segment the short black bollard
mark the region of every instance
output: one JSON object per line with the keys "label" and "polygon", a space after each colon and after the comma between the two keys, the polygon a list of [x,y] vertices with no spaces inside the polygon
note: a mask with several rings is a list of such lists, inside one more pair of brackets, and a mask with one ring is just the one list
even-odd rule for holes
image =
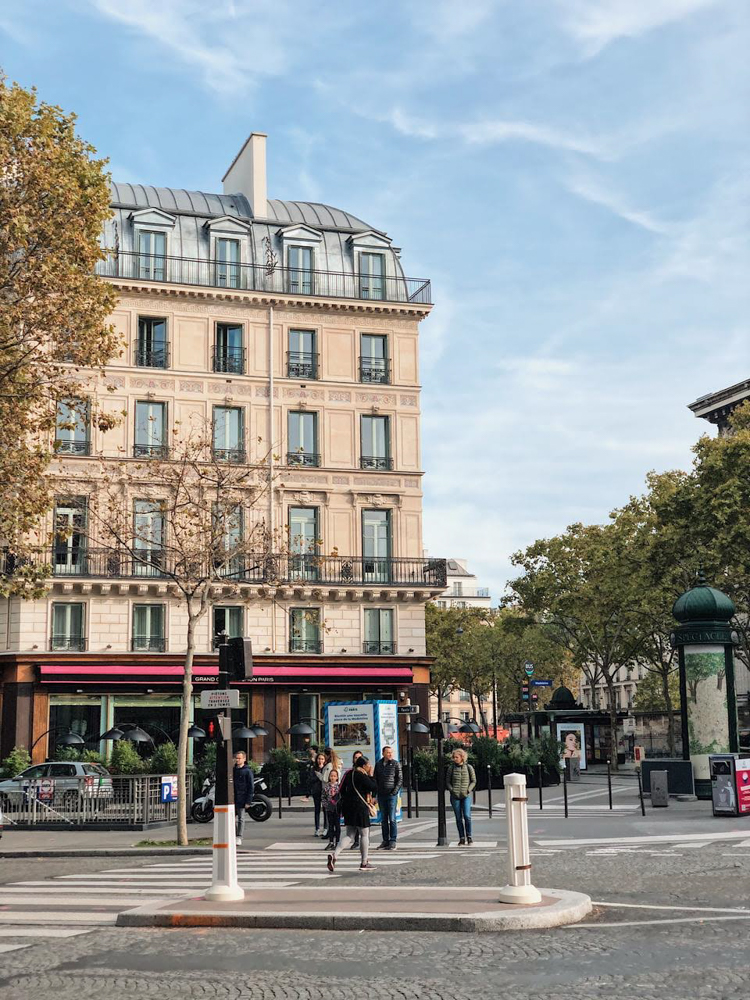
{"label": "short black bollard", "polygon": [[487,777],[488,805],[488,813],[490,819],[493,815],[492,792],[492,772],[491,765],[486,765]]}
{"label": "short black bollard", "polygon": [[543,772],[542,763],[538,761],[538,771],[539,793],[539,806],[540,810],[543,810]]}
{"label": "short black bollard", "polygon": [[609,809],[612,810],[613,808],[612,786],[611,769],[611,761],[608,757],[607,762],[607,773],[608,785],[609,805]]}
{"label": "short black bollard", "polygon": [[418,776],[415,772],[414,779],[415,808],[415,817],[419,819],[419,785]]}
{"label": "short black bollard", "polygon": [[281,819],[282,817],[282,810],[283,788],[283,777],[282,772],[279,773],[278,788],[278,818]]}
{"label": "short black bollard", "polygon": [[637,771],[640,803],[642,816],[646,817],[645,816],[645,806],[643,794],[643,790],[641,773],[640,768]]}
{"label": "short black bollard", "polygon": [[292,793],[291,772],[289,772],[287,776],[287,792],[288,806],[291,807],[292,803]]}
{"label": "short black bollard", "polygon": [[563,773],[563,785],[564,807],[564,814],[565,818],[568,818],[568,791],[567,786],[568,782],[567,767],[567,760],[565,765]]}

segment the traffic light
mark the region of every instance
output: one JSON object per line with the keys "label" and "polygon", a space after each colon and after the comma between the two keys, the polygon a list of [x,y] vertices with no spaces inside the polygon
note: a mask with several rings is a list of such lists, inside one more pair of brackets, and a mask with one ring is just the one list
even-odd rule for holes
{"label": "traffic light", "polygon": [[251,639],[242,637],[235,637],[228,640],[226,659],[227,669],[231,680],[238,681],[243,681],[253,676],[253,666],[252,643]]}

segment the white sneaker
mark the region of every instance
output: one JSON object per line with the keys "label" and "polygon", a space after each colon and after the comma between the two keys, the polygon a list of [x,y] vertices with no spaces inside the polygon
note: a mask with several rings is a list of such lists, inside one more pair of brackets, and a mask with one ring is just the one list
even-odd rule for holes
{"label": "white sneaker", "polygon": [[236,846],[241,846],[242,844],[242,838],[238,837],[236,839]]}

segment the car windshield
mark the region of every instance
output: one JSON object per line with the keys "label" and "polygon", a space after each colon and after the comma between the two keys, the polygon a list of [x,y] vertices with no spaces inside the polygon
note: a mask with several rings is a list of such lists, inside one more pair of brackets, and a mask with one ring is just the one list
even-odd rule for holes
{"label": "car windshield", "polygon": [[110,776],[108,772],[102,765],[96,764],[84,764],[84,774],[87,775]]}

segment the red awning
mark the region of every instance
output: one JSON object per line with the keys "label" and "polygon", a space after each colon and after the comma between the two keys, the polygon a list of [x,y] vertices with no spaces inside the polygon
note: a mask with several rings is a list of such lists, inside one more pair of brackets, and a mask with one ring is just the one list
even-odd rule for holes
{"label": "red awning", "polygon": [[[299,685],[368,685],[411,684],[413,677],[411,667],[402,663],[373,666],[366,664],[322,664],[314,666],[303,663],[266,664],[255,661],[255,676],[244,683],[248,685],[254,684]],[[175,686],[180,684],[183,674],[183,665],[134,665],[125,663],[107,664],[72,664],[40,665],[40,679],[42,683],[59,685],[96,686],[119,685],[144,687],[144,685]],[[192,674],[196,684],[212,684],[218,680],[218,665],[196,665]]]}

